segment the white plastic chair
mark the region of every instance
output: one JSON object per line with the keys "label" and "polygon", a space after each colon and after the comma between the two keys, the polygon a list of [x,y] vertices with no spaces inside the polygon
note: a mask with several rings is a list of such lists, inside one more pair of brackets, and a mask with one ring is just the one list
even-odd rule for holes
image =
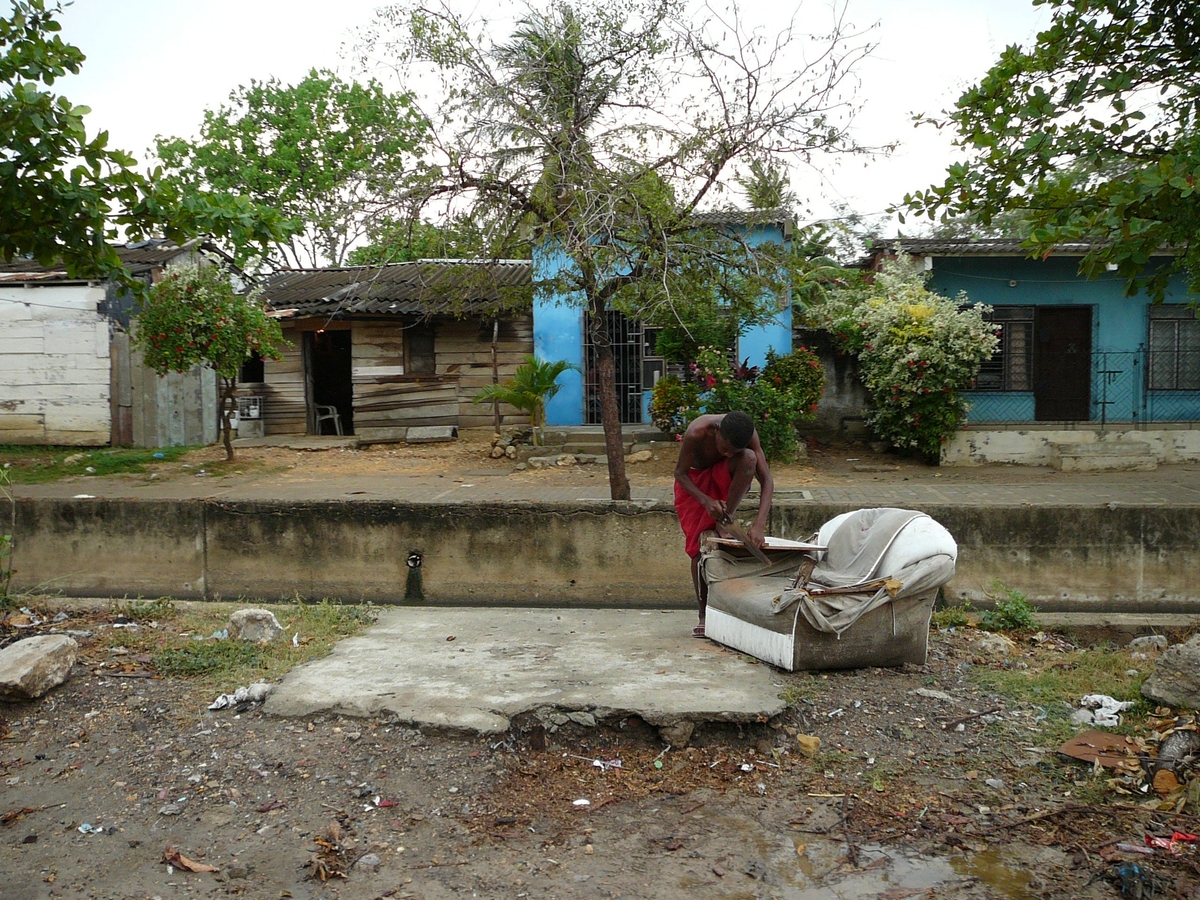
{"label": "white plastic chair", "polygon": [[343,432],[339,413],[336,406],[330,405],[315,405],[314,408],[316,413],[315,422],[315,431],[319,436],[322,432],[322,423],[325,421],[332,421],[337,435],[342,436]]}

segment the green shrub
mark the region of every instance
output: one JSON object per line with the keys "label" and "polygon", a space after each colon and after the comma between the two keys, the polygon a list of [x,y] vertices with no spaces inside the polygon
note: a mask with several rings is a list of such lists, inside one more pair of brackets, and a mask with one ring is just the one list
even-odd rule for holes
{"label": "green shrub", "polygon": [[989,631],[1017,631],[1036,628],[1035,614],[1037,609],[1029,603],[1022,592],[1007,587],[999,581],[992,581],[986,596],[995,604],[993,609],[983,611],[980,616],[980,626]]}
{"label": "green shrub", "polygon": [[699,391],[696,385],[682,382],[674,374],[660,378],[653,388],[649,410],[653,424],[663,432],[673,435],[680,435],[698,412],[698,401]]}

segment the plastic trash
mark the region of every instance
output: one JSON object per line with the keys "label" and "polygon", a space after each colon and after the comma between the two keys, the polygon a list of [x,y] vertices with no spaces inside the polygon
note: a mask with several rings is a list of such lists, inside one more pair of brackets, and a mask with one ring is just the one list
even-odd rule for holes
{"label": "plastic trash", "polygon": [[157,451],[152,454],[153,459],[165,459],[165,454],[161,451]]}
{"label": "plastic trash", "polygon": [[1093,711],[1093,724],[1108,727],[1114,727],[1120,724],[1120,718],[1119,713],[1133,706],[1133,701],[1119,701],[1109,695],[1095,694],[1089,694],[1081,698],[1080,703],[1081,708]]}
{"label": "plastic trash", "polygon": [[584,798],[573,800],[573,806],[580,808],[590,807],[590,800]]}

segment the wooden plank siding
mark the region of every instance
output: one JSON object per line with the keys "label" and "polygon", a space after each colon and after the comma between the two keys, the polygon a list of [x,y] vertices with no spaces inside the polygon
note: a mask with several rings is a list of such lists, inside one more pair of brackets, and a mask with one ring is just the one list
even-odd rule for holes
{"label": "wooden plank siding", "polygon": [[[471,403],[479,389],[492,382],[492,327],[475,319],[438,318],[433,321],[435,374],[421,376],[406,374],[405,331],[405,321],[396,317],[350,319],[354,433],[362,440],[396,440],[410,426],[455,425],[462,428],[491,426],[493,422],[491,405]],[[305,383],[301,345],[304,336],[296,326],[284,323],[284,336],[289,344],[279,361],[264,361],[264,384],[239,384],[239,393],[264,396],[264,433],[268,435],[306,434],[307,426]],[[525,357],[533,353],[532,315],[527,313],[502,321],[497,342],[497,361],[500,382],[511,378]],[[507,406],[501,408],[504,424],[528,423],[527,415]]]}

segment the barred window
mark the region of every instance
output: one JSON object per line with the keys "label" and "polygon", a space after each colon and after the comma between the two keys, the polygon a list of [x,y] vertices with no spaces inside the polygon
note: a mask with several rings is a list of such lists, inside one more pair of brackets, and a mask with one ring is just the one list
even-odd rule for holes
{"label": "barred window", "polygon": [[427,323],[421,322],[405,327],[405,373],[411,375],[431,375],[436,373],[435,346],[435,332],[433,326]]}
{"label": "barred window", "polygon": [[991,359],[984,362],[981,366],[973,389],[979,391],[1032,391],[1032,363],[1034,306],[995,306],[986,320],[1000,327],[999,342]]}
{"label": "barred window", "polygon": [[1164,304],[1149,307],[1149,340],[1148,382],[1150,390],[1200,390],[1200,323],[1193,308],[1182,304]]}

